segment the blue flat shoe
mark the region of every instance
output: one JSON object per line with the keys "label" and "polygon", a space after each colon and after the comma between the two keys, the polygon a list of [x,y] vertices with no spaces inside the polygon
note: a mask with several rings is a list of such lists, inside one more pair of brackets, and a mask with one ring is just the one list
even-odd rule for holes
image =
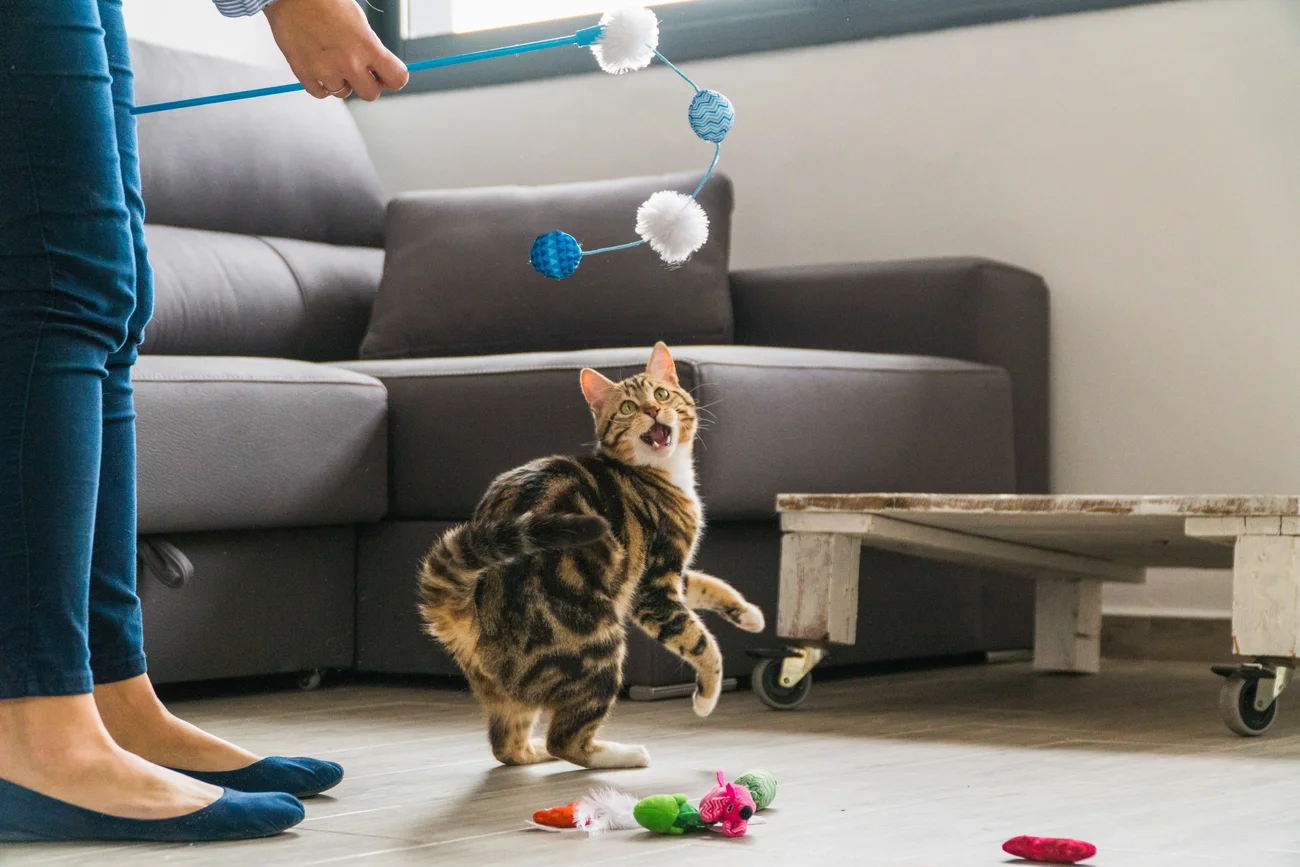
{"label": "blue flat shoe", "polygon": [[336,763],[305,757],[290,758],[280,757],[268,757],[240,770],[221,772],[209,772],[174,769],[178,772],[207,783],[242,792],[253,793],[283,792],[299,797],[310,797],[331,789],[343,779],[344,769]]}
{"label": "blue flat shoe", "polygon": [[0,779],[0,842],[105,841],[136,841],[181,843],[244,840],[276,835],[300,823],[304,817],[304,808],[297,799],[286,794],[249,794],[228,790],[218,800],[196,812],[168,819],[145,820],[116,817],[72,805]]}

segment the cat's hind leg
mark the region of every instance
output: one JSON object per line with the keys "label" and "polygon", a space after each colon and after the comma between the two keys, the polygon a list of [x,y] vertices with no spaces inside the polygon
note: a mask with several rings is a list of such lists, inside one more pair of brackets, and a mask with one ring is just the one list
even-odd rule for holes
{"label": "cat's hind leg", "polygon": [[643,583],[639,590],[633,616],[640,629],[690,664],[697,672],[697,688],[693,700],[695,713],[703,718],[711,713],[719,700],[722,683],[722,656],[715,639],[696,613],[691,610],[681,592],[676,574]]}
{"label": "cat's hind leg", "polygon": [[554,709],[547,737],[547,750],[551,755],[583,767],[596,769],[643,768],[649,766],[649,754],[645,747],[598,740],[596,736],[607,717],[616,699],[621,678],[611,671],[610,676],[590,678],[565,690],[567,701]]}
{"label": "cat's hind leg", "polygon": [[689,570],[683,574],[684,595],[687,606],[692,609],[714,611],[742,630],[754,633],[762,632],[765,627],[765,618],[760,608],[746,600],[742,594],[724,580],[699,571]]}
{"label": "cat's hind leg", "polygon": [[532,736],[539,714],[538,710],[530,710],[505,703],[485,708],[488,718],[489,737],[494,757],[503,764],[510,766],[535,764],[554,760],[548,752],[543,739]]}

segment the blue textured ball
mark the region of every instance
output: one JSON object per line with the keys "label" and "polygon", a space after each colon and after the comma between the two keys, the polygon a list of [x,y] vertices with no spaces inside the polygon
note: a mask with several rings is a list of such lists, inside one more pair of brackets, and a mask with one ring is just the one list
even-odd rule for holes
{"label": "blue textured ball", "polygon": [[575,272],[580,264],[582,253],[580,245],[574,237],[562,231],[553,231],[537,237],[532,247],[530,259],[532,265],[541,275],[557,280],[565,278]]}
{"label": "blue textured ball", "polygon": [[688,114],[691,127],[700,138],[713,143],[720,143],[725,139],[732,127],[735,117],[734,109],[728,98],[714,90],[700,90],[691,101]]}

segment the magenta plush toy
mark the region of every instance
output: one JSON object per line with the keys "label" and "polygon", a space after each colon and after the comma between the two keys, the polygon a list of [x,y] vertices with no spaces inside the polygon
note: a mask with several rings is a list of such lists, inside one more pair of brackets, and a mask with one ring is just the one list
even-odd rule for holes
{"label": "magenta plush toy", "polygon": [[743,836],[746,832],[749,819],[754,815],[756,808],[752,795],[745,786],[726,782],[723,774],[720,770],[717,774],[718,785],[701,799],[699,809],[700,818],[707,824],[720,823],[722,833],[730,837]]}

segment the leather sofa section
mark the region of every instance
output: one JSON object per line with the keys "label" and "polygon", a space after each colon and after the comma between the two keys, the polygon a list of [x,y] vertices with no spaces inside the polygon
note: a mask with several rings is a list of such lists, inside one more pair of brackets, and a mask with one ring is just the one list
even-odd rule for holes
{"label": "leather sofa section", "polygon": [[355,358],[369,320],[369,311],[382,273],[383,253],[378,249],[335,246],[289,239],[257,237],[149,224],[145,230],[155,277],[154,315],[146,331],[142,353],[160,355],[256,356],[320,361]]}
{"label": "leather sofa section", "polygon": [[669,270],[649,247],[584,258],[578,271],[559,282],[539,275],[530,264],[529,253],[537,236],[556,229],[571,233],[587,251],[637,240],[633,230],[639,206],[658,190],[689,193],[699,186],[701,174],[672,175],[531,187],[502,187],[412,192],[397,196],[389,205],[386,227],[386,265],[371,324],[361,348],[361,358],[382,359],[588,349],[599,347],[649,345],[660,339],[673,343],[732,343],[733,326],[728,271],[733,190],[730,180],[720,173],[704,184],[697,201],[709,216],[709,241],[685,263]]}
{"label": "leather sofa section", "polygon": [[153,682],[163,683],[300,672],[315,669],[352,667],[354,656],[355,528],[351,526],[285,530],[174,534],[159,537],[178,548],[193,565],[193,574],[182,586],[166,586],[147,570],[141,570],[138,585],[145,621],[145,649]]}
{"label": "leather sofa section", "polygon": [[[1004,370],[951,359],[753,347],[674,347],[679,376],[711,416],[696,450],[701,492],[711,520],[759,520],[772,517],[776,493],[808,491],[892,491],[989,492],[1015,488],[1010,384]],[[389,389],[392,477],[390,517],[400,519],[465,519],[496,474],[549,453],[572,453],[586,450],[595,433],[577,381],[580,368],[591,365],[615,380],[642,369],[649,350],[629,349],[482,357],[348,363],[343,367],[380,378]]]}
{"label": "leather sofa section", "polygon": [[[336,100],[320,102],[301,92],[143,115],[138,118],[143,193],[150,221],[167,225],[358,246],[382,247],[386,199],[358,128],[346,106]],[[135,74],[135,104],[142,105],[285,83],[286,72],[133,40],[130,47]]]}
{"label": "leather sofa section", "polygon": [[182,356],[142,356],[134,369],[138,436],[139,532],[144,533],[303,527],[368,522],[384,516],[387,497],[387,394],[379,381],[337,368],[289,360]]}

